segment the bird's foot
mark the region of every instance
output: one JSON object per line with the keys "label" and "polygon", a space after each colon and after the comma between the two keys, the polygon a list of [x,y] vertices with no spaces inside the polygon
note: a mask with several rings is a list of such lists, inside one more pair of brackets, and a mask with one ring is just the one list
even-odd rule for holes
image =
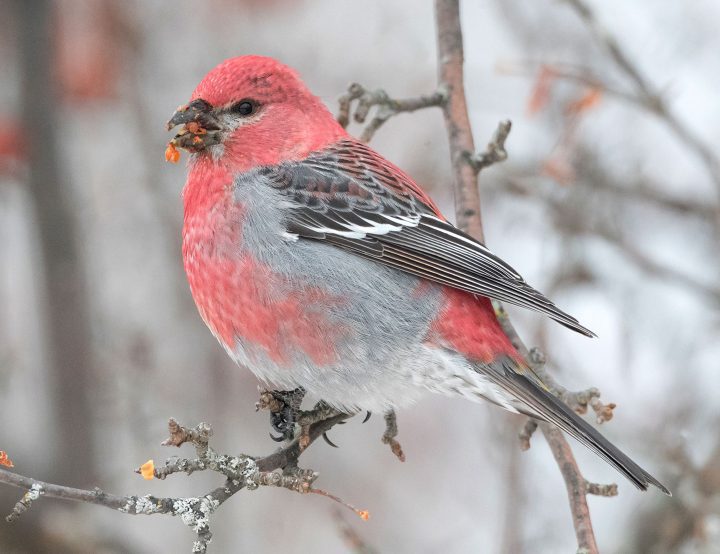
{"label": "bird's foot", "polygon": [[305,388],[299,387],[289,391],[268,390],[262,391],[259,400],[256,404],[256,411],[262,409],[270,411],[270,415],[271,425],[274,431],[281,434],[275,437],[271,432],[270,437],[277,442],[285,440],[292,440],[294,437],[294,426],[297,421],[299,414],[304,413],[300,411],[300,406],[306,393]]}
{"label": "bird's foot", "polygon": [[[334,408],[325,402],[321,401],[316,404],[312,410],[306,411],[297,411],[296,423],[300,426],[299,446],[302,452],[310,443],[310,436],[309,434],[310,428],[313,424],[335,416],[345,413]],[[325,441],[329,441],[325,435]]]}
{"label": "bird's foot", "polygon": [[[271,438],[277,442],[294,440],[295,436],[295,424],[300,427],[299,441],[300,451],[304,450],[310,443],[310,437],[309,432],[312,425],[323,420],[346,413],[332,407],[324,401],[320,401],[311,410],[303,411],[299,409],[306,392],[304,388],[300,387],[291,391],[262,390],[259,400],[256,404],[256,410],[269,410],[272,429],[280,435],[278,437],[270,433]],[[332,446],[336,446],[327,437],[323,432],[324,439]],[[337,424],[343,424],[343,420]]]}

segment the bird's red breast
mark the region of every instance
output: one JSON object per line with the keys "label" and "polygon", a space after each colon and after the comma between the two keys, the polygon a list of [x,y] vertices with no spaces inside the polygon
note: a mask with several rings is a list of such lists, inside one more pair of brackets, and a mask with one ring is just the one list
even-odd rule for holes
{"label": "bird's red breast", "polygon": [[245,217],[245,208],[236,201],[232,193],[232,177],[223,167],[205,160],[198,160],[191,168],[184,192],[185,218],[183,229],[183,260],[192,294],[202,318],[228,351],[234,351],[238,338],[262,350],[277,364],[291,363],[294,354],[303,353],[319,365],[336,361],[333,340],[345,331],[336,324],[331,324],[322,310],[313,308],[342,302],[342,298],[332,298],[321,288],[309,286],[291,286],[284,277],[254,258],[243,246],[242,230]]}

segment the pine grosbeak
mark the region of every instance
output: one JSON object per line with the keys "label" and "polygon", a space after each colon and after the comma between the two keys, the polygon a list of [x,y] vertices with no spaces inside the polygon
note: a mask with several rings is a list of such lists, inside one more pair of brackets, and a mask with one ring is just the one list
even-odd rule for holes
{"label": "pine grosbeak", "polygon": [[529,285],[513,268],[446,220],[426,193],[405,173],[364,144],[349,136],[319,99],[308,90],[295,71],[268,57],[244,56],[222,62],[199,83],[188,104],[176,110],[167,127],[184,126],[171,142],[168,156],[177,159],[177,146],[192,152],[184,192],[183,260],[191,291],[202,318],[230,356],[262,380],[282,388],[303,387],[338,409],[383,411],[412,403],[427,391],[476,400],[485,399],[504,408],[553,423],[606,460],[644,491],[650,484],[669,491],[551,393],[517,353],[499,325],[489,298],[535,310],[586,336],[594,335]]}

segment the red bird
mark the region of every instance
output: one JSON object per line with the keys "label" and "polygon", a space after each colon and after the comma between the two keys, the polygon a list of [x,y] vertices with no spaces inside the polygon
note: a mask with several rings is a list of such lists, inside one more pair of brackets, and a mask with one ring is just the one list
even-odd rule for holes
{"label": "red bird", "polygon": [[669,494],[667,489],[552,394],[522,359],[500,328],[489,297],[538,311],[587,337],[594,334],[531,287],[509,265],[447,221],[427,194],[404,172],[364,144],[349,136],[319,99],[308,90],[294,70],[268,57],[244,56],[222,62],[199,83],[188,104],[178,109],[167,126],[185,125],[170,143],[168,157],[177,159],[176,146],[191,151],[188,176],[184,191],[183,257],[191,291],[203,320],[234,360],[250,369],[259,379],[285,389],[302,387],[339,409],[384,411],[407,405],[429,391],[476,400],[486,399],[504,408],[553,423],[606,460],[643,491],[651,484]]}

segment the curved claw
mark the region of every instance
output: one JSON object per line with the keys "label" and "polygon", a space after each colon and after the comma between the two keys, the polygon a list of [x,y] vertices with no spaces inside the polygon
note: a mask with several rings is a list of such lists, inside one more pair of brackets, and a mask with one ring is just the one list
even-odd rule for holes
{"label": "curved claw", "polygon": [[327,433],[328,432],[324,432],[322,435],[322,436],[326,443],[335,448],[337,448],[339,447],[335,444],[328,438]]}
{"label": "curved claw", "polygon": [[366,415],[362,422],[363,424],[367,422],[370,418],[372,414],[372,412],[367,410]]}
{"label": "curved claw", "polygon": [[269,433],[270,438],[274,441],[277,442],[282,442],[285,440],[285,436],[283,435],[275,436],[271,433]]}
{"label": "curved claw", "polygon": [[271,413],[270,420],[271,418],[271,426],[273,430],[279,433],[287,438],[288,434],[292,435],[292,430],[294,426],[294,415],[282,412],[277,413]]}

